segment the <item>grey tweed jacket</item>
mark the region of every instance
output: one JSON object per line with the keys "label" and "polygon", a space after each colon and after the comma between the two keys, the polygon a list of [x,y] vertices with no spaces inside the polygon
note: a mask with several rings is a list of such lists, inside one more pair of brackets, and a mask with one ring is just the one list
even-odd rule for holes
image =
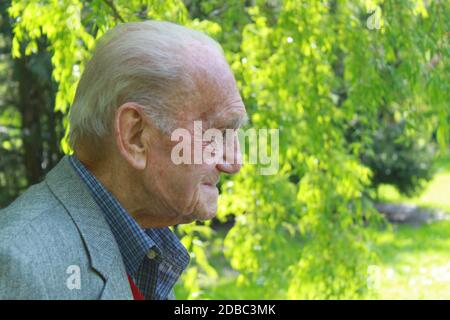
{"label": "grey tweed jacket", "polygon": [[119,249],[115,239],[100,209],[90,194],[80,177],[75,173],[66,156],[47,175],[44,181],[32,186],[6,208],[0,211],[0,299],[133,299],[132,295]]}

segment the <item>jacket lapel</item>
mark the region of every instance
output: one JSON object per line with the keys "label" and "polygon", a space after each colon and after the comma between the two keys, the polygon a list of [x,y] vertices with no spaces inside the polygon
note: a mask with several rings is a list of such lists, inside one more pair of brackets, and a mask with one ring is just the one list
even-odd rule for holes
{"label": "jacket lapel", "polygon": [[74,170],[66,154],[61,160],[47,175],[45,180],[50,189],[63,205],[71,217],[78,229],[86,246],[91,267],[99,273],[105,281],[105,285],[101,297],[103,299],[132,299],[132,295],[120,251],[110,228],[103,215],[100,208],[90,194],[85,184]]}

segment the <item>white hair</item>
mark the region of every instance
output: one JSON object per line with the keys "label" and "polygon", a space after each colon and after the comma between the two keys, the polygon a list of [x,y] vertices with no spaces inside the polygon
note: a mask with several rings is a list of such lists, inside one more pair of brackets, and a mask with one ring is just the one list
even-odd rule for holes
{"label": "white hair", "polygon": [[74,101],[70,113],[69,143],[73,149],[81,138],[89,138],[88,141],[94,141],[105,137],[112,132],[112,125],[115,112],[120,105],[127,102],[135,102],[143,106],[145,112],[159,129],[167,133],[175,129],[175,124],[173,100],[174,92],[187,89],[192,80],[183,63],[183,54],[186,50],[188,44],[194,41],[214,47],[223,55],[222,47],[214,40],[200,32],[172,23],[160,21],[145,21],[120,24],[107,32],[97,44],[91,60],[87,64],[77,88]]}

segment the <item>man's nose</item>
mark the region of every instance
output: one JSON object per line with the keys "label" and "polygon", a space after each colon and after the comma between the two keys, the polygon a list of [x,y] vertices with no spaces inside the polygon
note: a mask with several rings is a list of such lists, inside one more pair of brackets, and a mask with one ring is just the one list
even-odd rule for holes
{"label": "man's nose", "polygon": [[224,163],[217,164],[217,169],[221,172],[228,174],[234,174],[239,172],[241,167],[241,164],[234,163],[230,163],[222,162]]}
{"label": "man's nose", "polygon": [[228,174],[235,174],[239,172],[242,165],[242,156],[240,148],[239,141],[236,135],[234,137],[234,143],[230,146],[225,147],[223,155],[223,159],[217,165],[217,169],[221,172]]}

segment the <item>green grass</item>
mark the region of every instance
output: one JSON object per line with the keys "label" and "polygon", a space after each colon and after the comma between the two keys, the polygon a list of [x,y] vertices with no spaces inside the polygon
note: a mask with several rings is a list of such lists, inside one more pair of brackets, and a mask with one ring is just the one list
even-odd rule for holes
{"label": "green grass", "polygon": [[[381,265],[374,267],[374,289],[380,299],[450,299],[450,221],[440,221],[416,227],[405,225],[394,226],[393,230],[389,231],[379,232],[376,236]],[[379,190],[380,197],[383,201],[409,203],[421,206],[444,210],[450,213],[450,157],[446,156],[436,160],[437,173],[420,195],[408,198],[399,194],[396,189],[391,186],[381,186]]]}
{"label": "green grass", "polygon": [[[415,227],[406,225],[396,225],[385,230],[376,231],[374,235],[379,260],[379,264],[370,267],[370,274],[371,293],[367,298],[386,299],[450,299],[450,221],[440,221]],[[267,297],[262,289],[255,284],[244,286],[236,286],[236,273],[232,271],[228,263],[220,251],[220,246],[213,246],[215,251],[210,252],[210,260],[219,272],[218,280],[202,279],[202,290],[196,298],[203,299],[261,299]],[[382,201],[410,203],[444,210],[450,212],[450,155],[436,160],[437,173],[433,179],[419,196],[408,198],[401,195],[391,186],[382,186],[379,191]],[[187,297],[186,293],[179,284],[176,289],[177,297],[182,299]],[[226,234],[226,230],[220,230],[215,238],[223,238]],[[286,297],[271,295],[274,299]]]}
{"label": "green grass", "polygon": [[[376,236],[381,264],[374,268],[376,281],[374,291],[378,292],[379,299],[450,299],[450,221],[442,221],[418,227],[414,227],[406,225],[395,226],[392,231],[379,232]],[[392,202],[412,203],[420,206],[441,209],[450,212],[450,156],[438,158],[436,162],[437,171],[432,181],[428,183],[425,189],[420,195],[408,198],[399,194],[396,189],[391,186],[381,186],[379,190],[380,197],[383,201]]]}
{"label": "green grass", "polygon": [[392,231],[381,232],[376,236],[377,248],[380,259],[380,264],[372,268],[373,290],[379,299],[450,299],[450,221],[442,221],[418,227],[404,225],[394,226]]}

